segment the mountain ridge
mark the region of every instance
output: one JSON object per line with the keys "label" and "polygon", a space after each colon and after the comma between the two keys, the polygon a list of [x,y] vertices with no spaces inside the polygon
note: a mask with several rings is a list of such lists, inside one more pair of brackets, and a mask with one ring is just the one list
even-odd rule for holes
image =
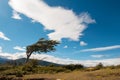
{"label": "mountain ridge", "polygon": [[[2,64],[6,63],[17,64],[24,64],[26,59],[27,58],[22,58],[16,59],[14,60],[1,57],[0,58],[0,63]],[[47,61],[35,59],[36,61],[37,60],[39,65],[44,66],[51,66],[49,65],[61,66],[63,64],[59,64]],[[34,59],[30,59],[29,61],[34,60]]]}

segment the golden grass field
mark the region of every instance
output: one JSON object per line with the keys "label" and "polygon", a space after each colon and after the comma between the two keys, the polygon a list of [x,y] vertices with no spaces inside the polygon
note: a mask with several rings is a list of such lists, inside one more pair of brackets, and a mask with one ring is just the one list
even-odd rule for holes
{"label": "golden grass field", "polygon": [[47,78],[53,80],[120,80],[120,69],[111,69],[107,68],[109,69],[104,69],[93,71],[75,71],[67,73],[62,73],[64,72],[52,74],[45,73],[47,74],[38,74],[28,75],[24,75],[23,79],[27,79],[30,78],[28,79],[33,78]]}
{"label": "golden grass field", "polygon": [[120,80],[120,65],[112,66],[104,66],[101,64],[99,64],[94,67],[86,67],[79,65],[75,65],[59,66],[44,66],[36,65],[35,67],[34,63],[35,64],[33,61],[34,64],[29,63],[24,65],[16,66],[6,64],[5,66],[5,64],[1,65],[0,70],[0,80]]}

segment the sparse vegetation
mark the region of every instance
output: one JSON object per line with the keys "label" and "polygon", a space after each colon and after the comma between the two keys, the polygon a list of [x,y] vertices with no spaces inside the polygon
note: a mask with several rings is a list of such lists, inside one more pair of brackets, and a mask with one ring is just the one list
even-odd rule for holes
{"label": "sparse vegetation", "polygon": [[102,69],[104,67],[102,63],[100,63],[94,67],[96,71],[97,70]]}
{"label": "sparse vegetation", "polygon": [[38,65],[38,61],[36,60],[30,60],[27,64],[15,66],[11,64],[1,64],[0,67],[0,80],[2,79],[6,80],[10,80],[17,79],[18,77],[22,78],[26,80],[26,79],[31,78],[35,80],[34,78],[49,78],[51,80],[61,79],[62,80],[118,80],[120,79],[119,75],[120,77],[120,65],[114,66],[107,66],[105,67],[101,64],[103,63],[100,63],[94,67],[89,67],[91,68],[85,67],[82,65],[72,65],[74,64],[68,65],[63,65],[59,66],[53,65],[52,64],[48,66],[44,66]]}
{"label": "sparse vegetation", "polygon": [[73,65],[75,64],[71,64],[69,65],[65,65],[64,68],[65,68],[72,71],[75,70],[85,69],[84,68],[84,66],[80,64],[77,64]]}

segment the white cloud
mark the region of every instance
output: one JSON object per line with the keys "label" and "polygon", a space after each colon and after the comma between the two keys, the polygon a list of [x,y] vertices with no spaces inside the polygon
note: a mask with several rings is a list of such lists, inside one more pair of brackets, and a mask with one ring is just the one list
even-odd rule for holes
{"label": "white cloud", "polygon": [[12,18],[14,19],[18,19],[18,20],[22,19],[19,14],[18,12],[14,11],[13,12]]}
{"label": "white cloud", "polygon": [[8,53],[0,52],[0,57],[4,57],[5,58],[14,60],[17,59],[21,58],[25,58],[26,56],[24,52],[16,53],[12,54],[14,53]]}
{"label": "white cloud", "polygon": [[120,47],[120,45],[113,45],[115,46],[110,46],[104,47],[94,48],[81,50],[81,52],[93,52],[104,51],[116,49],[119,49]]}
{"label": "white cloud", "polygon": [[4,40],[10,41],[10,39],[8,37],[7,38],[3,32],[0,32],[0,38]]}
{"label": "white cloud", "polygon": [[106,55],[91,55],[91,57],[96,58],[101,58],[105,56]]}
{"label": "white cloud", "polygon": [[[43,60],[46,61],[55,63],[67,65],[68,64],[81,64],[88,67],[93,66],[95,66],[99,63],[101,63],[106,66],[111,65],[119,65],[120,64],[119,60],[120,62],[120,58],[113,58],[109,59],[95,60],[88,60],[90,59],[86,60],[72,60],[68,58],[65,59],[56,57],[54,56],[49,55],[45,54],[39,54],[35,53],[37,54],[32,54],[30,58],[33,59]],[[0,51],[1,49],[0,53],[0,57],[1,57],[14,60],[17,59],[22,58],[26,58],[26,53],[24,52],[10,53],[8,53],[2,52],[2,47],[0,47]]]}
{"label": "white cloud", "polygon": [[[61,64],[65,64],[63,65],[70,64],[81,64],[85,66],[95,66],[99,63],[101,63],[99,62],[104,63],[102,64],[106,66],[111,65],[119,65],[120,64],[119,60],[120,62],[120,58],[105,59],[101,60],[72,60],[67,58],[67,59],[60,58],[53,56],[45,54],[32,54],[30,58],[33,59],[44,60],[45,61]],[[1,56],[8,59],[13,59],[13,60],[21,58],[26,58],[26,53],[22,52],[23,53],[13,53],[15,54],[7,53],[0,53],[0,57]]]}
{"label": "white cloud", "polygon": [[66,46],[65,44],[64,48],[68,48],[67,44]]}
{"label": "white cloud", "polygon": [[12,48],[19,51],[25,51],[25,47],[16,46],[14,47]]}
{"label": "white cloud", "polygon": [[86,29],[87,25],[85,24],[93,23],[96,21],[92,19],[91,19],[90,15],[87,13],[81,13],[80,15],[76,15],[72,10],[69,10],[59,6],[60,7],[52,7],[48,5],[42,0],[9,0],[9,4],[13,9],[14,10],[19,13],[23,14],[28,17],[40,23],[44,26],[46,30],[53,30],[54,32],[49,33],[48,36],[50,39],[59,40],[59,41],[64,38],[67,38],[71,40],[78,41],[81,36],[83,35],[82,32]]}
{"label": "white cloud", "polygon": [[0,45],[0,54],[2,51],[2,47]]}
{"label": "white cloud", "polygon": [[84,42],[85,41],[80,41],[80,46],[86,46],[88,44]]}

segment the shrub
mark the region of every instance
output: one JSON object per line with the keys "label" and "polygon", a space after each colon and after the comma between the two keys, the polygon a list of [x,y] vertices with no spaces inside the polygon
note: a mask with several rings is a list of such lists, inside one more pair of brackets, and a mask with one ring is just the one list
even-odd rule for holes
{"label": "shrub", "polygon": [[21,71],[17,71],[16,73],[16,77],[23,77],[23,72]]}
{"label": "shrub", "polygon": [[29,72],[33,71],[33,69],[32,65],[28,64],[25,64],[22,69],[22,71],[25,71]]}
{"label": "shrub", "polygon": [[38,70],[34,70],[38,73],[55,73],[64,72],[68,72],[68,70],[62,67],[53,67],[45,66],[41,66],[35,69],[37,69]]}
{"label": "shrub", "polygon": [[64,68],[65,68],[72,71],[75,70],[83,69],[85,67],[83,65],[79,64],[73,65],[75,64],[71,64],[69,65],[65,65]]}
{"label": "shrub", "polygon": [[120,65],[117,65],[116,68],[120,68]]}
{"label": "shrub", "polygon": [[0,71],[4,71],[10,69],[12,69],[14,67],[10,65],[2,64],[4,65],[0,65]]}
{"label": "shrub", "polygon": [[22,70],[23,71],[28,74],[29,73],[34,73],[38,72],[36,68],[37,68],[38,64],[38,60],[33,59],[31,60],[25,64],[23,65]]}
{"label": "shrub", "polygon": [[115,69],[115,66],[113,65],[109,66],[105,67],[107,68],[112,69]]}
{"label": "shrub", "polygon": [[95,66],[95,70],[98,70],[103,68],[104,67],[102,63],[99,63],[99,64]]}

